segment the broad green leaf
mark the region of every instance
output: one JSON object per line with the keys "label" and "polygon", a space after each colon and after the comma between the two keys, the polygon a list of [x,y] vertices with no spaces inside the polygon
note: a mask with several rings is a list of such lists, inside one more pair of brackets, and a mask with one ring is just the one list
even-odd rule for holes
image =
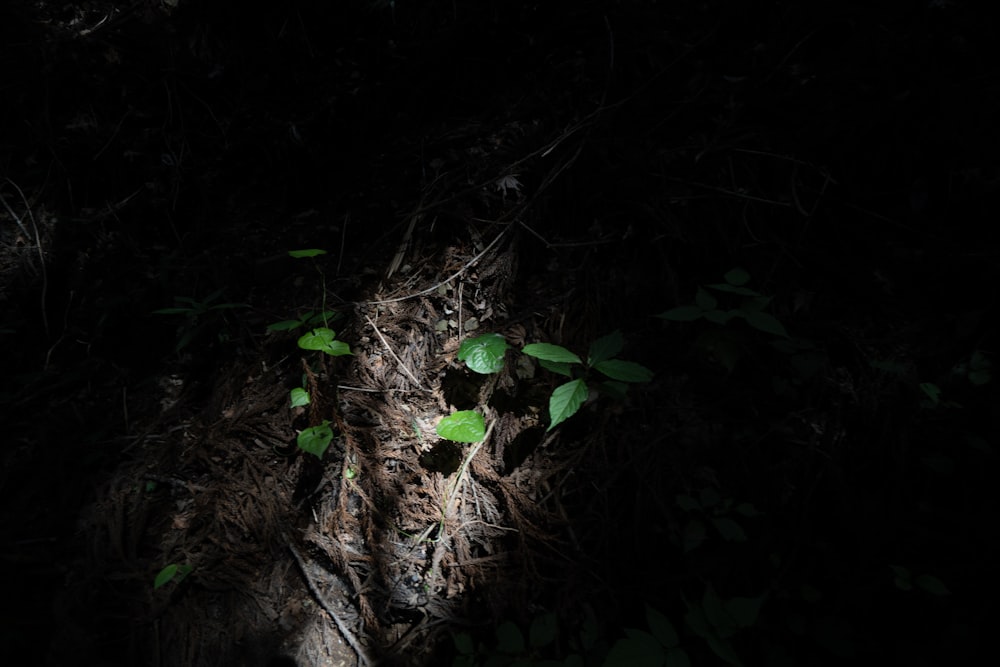
{"label": "broad green leaf", "polygon": [[570,363],[548,361],[543,359],[539,359],[539,365],[552,372],[572,378],[572,372]]}
{"label": "broad green leaf", "polygon": [[678,634],[672,622],[662,613],[646,604],[645,608],[647,621],[649,625],[652,635],[665,647],[670,648],[678,646],[679,642]]}
{"label": "broad green leaf", "polygon": [[435,428],[436,432],[442,437],[457,442],[472,443],[481,441],[485,435],[485,425],[483,417],[474,411],[469,410],[456,412],[442,419]]}
{"label": "broad green leaf", "polygon": [[266,329],[268,331],[274,332],[291,330],[303,325],[305,323],[301,320],[285,320],[268,325]]}
{"label": "broad green leaf", "polygon": [[331,329],[324,327],[319,327],[300,337],[297,343],[301,349],[321,351],[331,356],[351,355],[349,346],[344,342],[335,340],[336,335]]}
{"label": "broad green leaf", "polygon": [[525,346],[522,350],[523,353],[542,360],[561,363],[583,363],[579,356],[563,347],[556,345],[544,343],[533,343]]}
{"label": "broad green leaf", "polygon": [[740,267],[735,267],[723,276],[727,283],[734,286],[742,286],[749,282],[750,278],[749,273]]}
{"label": "broad green leaf", "polygon": [[593,366],[596,370],[613,379],[625,382],[648,382],[652,380],[653,376],[652,371],[637,363],[633,362],[615,359],[601,361]]}
{"label": "broad green leaf", "polygon": [[591,344],[588,354],[588,365],[592,367],[601,362],[611,359],[621,352],[624,346],[624,341],[623,336],[620,330],[617,330],[607,335],[597,339]]}
{"label": "broad green leaf", "polygon": [[303,249],[301,250],[294,250],[288,251],[289,256],[296,258],[309,258],[327,254],[327,251],[320,249]]}
{"label": "broad green leaf", "polygon": [[710,636],[711,632],[707,619],[704,612],[700,606],[693,606],[688,602],[689,609],[684,616],[685,622],[694,633],[701,638],[706,639]]}
{"label": "broad green leaf", "polygon": [[759,516],[759,512],[756,509],[753,504],[746,502],[742,502],[735,507],[735,511],[745,517],[754,517]]}
{"label": "broad green leaf", "polygon": [[460,346],[457,357],[460,361],[465,361],[469,368],[477,373],[484,374],[498,373],[503,367],[505,351],[510,347],[501,335],[494,333],[489,333],[465,340]]}
{"label": "broad green leaf", "polygon": [[550,430],[577,412],[588,396],[588,390],[585,383],[581,378],[562,385],[554,390],[549,400],[550,424],[547,430]]}
{"label": "broad green leaf", "polygon": [[499,626],[496,630],[497,645],[496,647],[497,651],[511,655],[516,655],[522,653],[525,649],[525,643],[524,638],[519,628],[512,621],[506,621]]}
{"label": "broad green leaf", "polygon": [[716,309],[718,302],[716,298],[703,288],[699,287],[696,292],[695,303],[702,311],[710,311]]}
{"label": "broad green leaf", "polygon": [[702,509],[701,505],[697,500],[690,496],[685,494],[678,494],[675,499],[678,506],[682,509],[687,512],[697,511]]}
{"label": "broad green leaf", "polygon": [[295,387],[290,392],[290,397],[291,407],[298,407],[308,405],[311,400],[309,393],[304,389],[300,387]]}
{"label": "broad green leaf", "polygon": [[931,594],[939,596],[947,596],[952,594],[944,583],[938,578],[928,574],[919,574],[914,578],[914,582],[918,587]]}
{"label": "broad green leaf", "polygon": [[748,539],[742,527],[735,521],[728,517],[714,517],[711,521],[724,540],[732,542],[743,542]]}
{"label": "broad green leaf", "polygon": [[549,645],[556,640],[558,629],[558,623],[556,615],[551,612],[547,612],[535,617],[532,622],[529,632],[529,643],[534,648],[541,648]]}
{"label": "broad green leaf", "polygon": [[744,311],[744,315],[748,323],[753,327],[764,332],[783,337],[788,337],[787,332],[782,324],[773,316],[767,313],[756,311]]}
{"label": "broad green leaf", "polygon": [[761,311],[768,306],[773,299],[773,297],[762,296],[758,297],[750,297],[743,300],[739,309],[745,313]]}
{"label": "broad green leaf", "polygon": [[328,420],[324,420],[322,424],[304,429],[297,435],[297,446],[304,451],[312,454],[319,458],[321,458],[329,446],[333,438],[333,433]]}
{"label": "broad green leaf", "polygon": [[303,322],[308,325],[313,326],[317,326],[321,324],[325,326],[330,322],[340,319],[343,315],[338,311],[324,311],[317,313],[309,313],[303,317]]}
{"label": "broad green leaf", "polygon": [[662,319],[681,322],[694,321],[704,316],[705,310],[693,305],[677,306],[656,316]]}
{"label": "broad green leaf", "polygon": [[725,602],[725,607],[739,628],[748,628],[753,626],[757,621],[761,604],[764,600],[764,596],[754,597],[755,598],[743,597],[735,597],[730,599]]}
{"label": "broad green leaf", "polygon": [[663,648],[652,635],[638,630],[627,630],[627,637],[616,642],[607,655],[603,663],[603,667],[662,667],[665,657]]}

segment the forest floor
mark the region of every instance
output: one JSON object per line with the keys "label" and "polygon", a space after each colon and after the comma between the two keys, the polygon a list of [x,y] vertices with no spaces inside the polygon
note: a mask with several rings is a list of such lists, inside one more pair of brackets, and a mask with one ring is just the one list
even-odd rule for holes
{"label": "forest floor", "polygon": [[[782,1],[756,11],[739,3],[482,3],[277,3],[256,13],[232,1],[7,3],[0,24],[4,81],[0,141],[0,555],[10,576],[0,615],[0,647],[47,665],[638,665],[642,664],[833,665],[862,656],[910,666],[973,661],[992,637],[1000,397],[991,370],[998,353],[1000,246],[980,231],[996,220],[998,80],[987,70],[988,27],[960,2],[930,2],[892,11],[841,3],[823,10]],[[482,417],[480,435],[459,443],[440,434],[455,412]],[[499,344],[494,373],[477,372],[467,346]]]}

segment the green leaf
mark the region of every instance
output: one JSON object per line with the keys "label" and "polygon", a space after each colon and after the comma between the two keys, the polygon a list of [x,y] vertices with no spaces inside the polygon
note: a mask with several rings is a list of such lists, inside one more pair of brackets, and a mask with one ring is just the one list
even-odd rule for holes
{"label": "green leaf", "polygon": [[541,648],[549,645],[555,641],[558,631],[558,623],[556,615],[551,612],[546,612],[534,618],[529,631],[529,639],[530,645],[534,648]]}
{"label": "green leaf", "polygon": [[737,597],[729,599],[725,603],[725,607],[739,628],[748,628],[753,626],[757,622],[760,608],[765,596],[753,597],[755,598],[743,597]]}
{"label": "green leaf", "polygon": [[556,345],[544,343],[533,343],[525,346],[522,350],[523,353],[542,360],[561,363],[583,363],[579,356],[563,347]]}
{"label": "green leaf", "polygon": [[767,313],[756,311],[744,311],[743,313],[748,323],[753,327],[763,332],[787,338],[788,334],[783,325],[773,316]]}
{"label": "green leaf", "polygon": [[705,310],[693,305],[677,306],[656,316],[662,319],[681,322],[694,321],[704,316]]}
{"label": "green leaf", "polygon": [[596,370],[613,379],[625,382],[648,382],[652,380],[653,376],[653,372],[647,368],[637,363],[633,362],[615,359],[611,359],[592,365]]}
{"label": "green leaf", "polygon": [[590,345],[587,364],[592,367],[601,362],[611,359],[621,352],[624,346],[624,341],[623,336],[619,329],[607,335],[597,339]]}
{"label": "green leaf", "polygon": [[292,330],[304,324],[303,320],[285,320],[268,325],[266,329],[268,331],[275,332]]}
{"label": "green leaf", "polygon": [[308,405],[311,400],[309,393],[304,389],[300,387],[291,389],[290,396],[291,407],[298,407]]}
{"label": "green leaf", "polygon": [[193,570],[192,566],[184,564],[184,565],[171,564],[163,568],[156,576],[154,580],[154,589],[158,589],[173,580],[179,583]]}
{"label": "green leaf", "polygon": [[539,365],[552,372],[572,378],[572,374],[571,365],[568,363],[547,361],[543,359],[539,359]]}
{"label": "green leaf", "polygon": [[652,635],[638,630],[627,630],[627,637],[616,642],[607,655],[603,663],[603,667],[662,667],[665,657],[663,648]]}
{"label": "green leaf", "polygon": [[577,412],[588,396],[588,390],[585,382],[581,378],[562,385],[554,389],[549,402],[550,424],[547,430],[550,430]]}
{"label": "green leaf", "polygon": [[749,282],[750,278],[749,273],[740,267],[736,267],[724,274],[724,278],[729,285],[736,286],[742,286]]}
{"label": "green leaf", "polygon": [[295,258],[309,258],[327,254],[327,251],[320,249],[303,249],[301,250],[294,250],[288,251],[288,256]]}
{"label": "green leaf", "polygon": [[749,297],[743,300],[740,306],[740,310],[746,313],[761,311],[768,306],[773,299],[773,297],[759,296],[761,297]]}
{"label": "green leaf", "polygon": [[329,420],[324,420],[322,424],[307,428],[300,432],[297,437],[297,446],[302,450],[308,453],[314,454],[317,458],[321,458],[327,449],[333,438],[333,432],[329,425]]}
{"label": "green leaf", "polygon": [[665,647],[670,648],[678,646],[679,642],[679,636],[674,626],[666,616],[657,610],[647,605],[645,607],[647,621],[654,637]]}
{"label": "green leaf", "polygon": [[702,509],[701,505],[697,500],[690,496],[685,494],[678,494],[675,499],[678,506],[682,509],[687,512],[697,511]]}
{"label": "green leaf", "polygon": [[703,288],[699,287],[697,290],[695,298],[695,303],[702,311],[710,311],[716,309],[718,304],[717,300],[713,295]]}
{"label": "green leaf", "polygon": [[952,594],[944,583],[938,578],[928,574],[919,574],[914,578],[914,582],[918,587],[931,594],[939,596],[947,596]]}
{"label": "green leaf", "polygon": [[499,626],[496,630],[497,644],[497,651],[511,655],[516,655],[522,653],[525,649],[525,644],[523,635],[518,627],[512,621],[506,621]]}
{"label": "green leaf", "polygon": [[485,426],[483,417],[474,411],[469,410],[456,412],[442,419],[436,427],[436,432],[442,437],[457,442],[472,443],[481,441],[485,436]]}
{"label": "green leaf", "polygon": [[178,564],[171,564],[164,567],[156,576],[154,580],[153,588],[158,589],[171,581],[176,576],[178,569]]}
{"label": "green leaf", "polygon": [[498,373],[503,367],[505,352],[509,347],[502,335],[491,333],[464,340],[460,347],[457,356],[458,360],[465,361],[469,368],[477,373],[484,374]]}
{"label": "green leaf", "polygon": [[336,335],[331,329],[324,327],[320,327],[315,329],[299,338],[297,344],[301,349],[321,351],[331,356],[351,355],[349,346],[344,342],[335,340]]}
{"label": "green leaf", "polygon": [[747,541],[747,537],[742,527],[735,521],[728,517],[715,517],[711,521],[724,540],[731,542],[743,542]]}

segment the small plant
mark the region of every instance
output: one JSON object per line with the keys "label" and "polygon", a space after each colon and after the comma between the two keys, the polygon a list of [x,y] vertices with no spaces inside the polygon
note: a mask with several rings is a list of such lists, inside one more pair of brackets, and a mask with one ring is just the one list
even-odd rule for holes
{"label": "small plant", "polygon": [[[626,394],[629,383],[649,382],[653,376],[652,371],[637,363],[616,358],[625,345],[621,332],[617,330],[596,340],[590,345],[586,362],[571,351],[561,346],[547,343],[534,343],[522,347],[522,354],[537,359],[543,368],[572,379],[554,390],[549,400],[550,430],[576,413],[590,394],[588,380],[594,381],[592,370],[599,373],[606,378],[596,383],[596,389],[619,398]],[[511,348],[500,334],[488,333],[464,341],[459,349],[457,358],[475,372],[483,374],[497,373],[503,368],[505,350]]]}
{"label": "small plant", "polygon": [[[764,311],[771,302],[772,297],[762,295],[746,286],[750,280],[750,274],[741,268],[734,268],[724,275],[725,283],[709,284],[697,289],[694,303],[675,307],[658,315],[662,319],[679,322],[688,322],[704,319],[718,325],[725,325],[735,319],[743,319],[754,329],[785,339],[789,337],[782,323],[772,315]],[[716,330],[705,332],[695,345],[731,373],[742,354],[740,340],[734,332]],[[735,307],[723,307],[713,292],[730,295],[739,299]]]}
{"label": "small plant", "polygon": [[[271,332],[288,331],[307,326],[308,331],[297,339],[297,346],[304,350],[321,352],[329,356],[343,356],[352,354],[348,344],[337,339],[335,331],[329,327],[330,321],[337,318],[340,314],[326,309],[326,289],[325,278],[320,268],[316,266],[322,282],[322,305],[319,311],[311,311],[294,320],[285,320],[271,324],[266,328]],[[333,440],[333,432],[328,419],[321,423],[302,430],[297,437],[297,448],[321,458]],[[290,404],[292,408],[309,405],[312,401],[304,376],[303,386],[294,388],[289,392]],[[289,250],[288,255],[298,259],[305,258],[311,259],[326,254],[325,250],[319,249]]]}
{"label": "small plant", "polygon": [[[607,378],[596,385],[598,389],[618,398],[625,395],[629,383],[639,383],[651,381],[653,372],[638,363],[615,358],[625,346],[621,332],[617,330],[594,341],[590,346],[586,362],[574,353],[561,346],[544,343],[529,344],[522,349],[523,353],[539,360],[540,365],[550,371],[574,379],[557,387],[550,397],[549,406],[550,424],[547,430],[550,430],[576,413],[588,397],[590,390],[587,380],[592,378],[590,371],[596,371]],[[576,377],[580,370],[581,365],[583,377]]]}
{"label": "small plant", "polygon": [[[208,315],[220,315],[223,311],[250,307],[246,304],[234,303],[212,303],[225,292],[224,288],[216,291],[200,300],[190,297],[174,297],[175,306],[151,311],[157,315],[182,315],[185,319],[178,329],[178,338],[174,351],[178,353],[188,346],[207,326]],[[225,342],[229,337],[223,333],[219,335],[221,341]]]}
{"label": "small plant", "polygon": [[677,506],[685,512],[687,516],[680,538],[684,552],[690,552],[702,544],[707,537],[706,520],[714,528],[722,539],[728,542],[745,542],[747,537],[742,525],[736,520],[736,516],[747,518],[755,517],[759,514],[752,504],[744,502],[738,503],[728,498],[722,498],[716,489],[708,486],[700,490],[698,499],[686,494],[677,494],[675,501]]}
{"label": "small plant", "polygon": [[171,564],[164,567],[155,577],[153,585],[154,590],[162,587],[172,581],[179,583],[193,570],[192,566],[184,564],[183,565]]}
{"label": "small plant", "polygon": [[947,587],[940,579],[932,575],[925,573],[914,574],[909,568],[897,565],[890,565],[893,575],[895,586],[900,590],[907,592],[911,591],[915,588],[919,589],[929,594],[942,597],[950,595],[951,591]]}

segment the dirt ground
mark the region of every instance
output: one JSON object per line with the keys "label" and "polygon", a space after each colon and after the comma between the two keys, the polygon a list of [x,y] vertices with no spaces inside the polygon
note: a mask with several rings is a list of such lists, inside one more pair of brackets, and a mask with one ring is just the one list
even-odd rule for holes
{"label": "dirt ground", "polygon": [[[979,230],[995,217],[997,84],[984,68],[987,36],[973,11],[955,1],[899,9],[772,3],[765,12],[720,1],[668,7],[653,0],[611,3],[297,3],[254,9],[226,1],[11,3],[0,14],[0,55],[7,64],[0,138],[0,439],[0,555],[9,575],[0,625],[5,664],[198,666],[428,665],[839,664],[865,656],[920,666],[972,659],[986,643],[992,599],[980,593],[992,581],[999,398],[991,367],[997,351],[999,247]],[[472,371],[461,344],[494,333],[510,345],[494,374]],[[437,427],[457,410],[480,414],[486,434],[467,443],[442,438]],[[625,383],[600,361],[595,342],[615,340],[613,356],[651,370],[651,380]],[[351,351],[339,357],[300,347],[299,338],[324,325]],[[580,357],[571,369],[522,352],[535,343],[562,346]],[[574,380],[584,389],[564,422],[552,398]],[[299,448],[301,434],[329,427],[329,446],[319,456]],[[311,402],[294,406],[292,390],[306,390]]]}

